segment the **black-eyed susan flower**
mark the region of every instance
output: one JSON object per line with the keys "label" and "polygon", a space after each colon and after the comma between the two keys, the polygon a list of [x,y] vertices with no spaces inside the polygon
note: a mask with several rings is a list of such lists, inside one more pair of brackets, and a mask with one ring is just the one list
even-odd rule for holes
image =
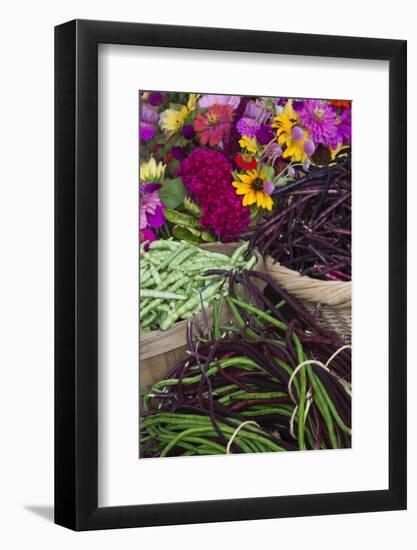
{"label": "black-eyed susan flower", "polygon": [[243,199],[242,202],[243,206],[249,206],[256,203],[257,206],[268,210],[272,210],[273,203],[271,195],[275,187],[273,183],[267,179],[267,173],[263,170],[259,171],[255,169],[242,174],[237,174],[236,177],[238,181],[233,181],[232,183],[235,188],[238,195],[243,195]]}

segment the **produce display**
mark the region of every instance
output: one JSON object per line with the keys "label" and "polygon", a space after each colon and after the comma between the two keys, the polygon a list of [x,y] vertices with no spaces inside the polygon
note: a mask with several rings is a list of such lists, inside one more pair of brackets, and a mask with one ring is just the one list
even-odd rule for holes
{"label": "produce display", "polygon": [[204,250],[185,241],[161,240],[152,243],[147,251],[143,246],[141,252],[140,277],[140,325],[142,333],[152,330],[168,330],[178,320],[188,319],[208,306],[226,291],[225,279],[210,275],[203,276],[203,272],[212,269],[232,270],[249,269],[256,263],[256,255],[251,255],[248,260],[243,257],[247,251],[248,243],[241,244],[230,257],[225,254]]}
{"label": "produce display", "polygon": [[347,100],[227,95],[156,91],[139,91],[139,224],[140,274],[139,278],[140,360],[139,456],[145,458],[342,449],[351,448],[351,331],[352,225],[351,144],[352,104]]}
{"label": "produce display", "polygon": [[[216,324],[206,338],[194,338],[190,323],[188,335],[188,357],[176,365],[167,377],[144,391],[142,397],[140,445],[141,457],[147,457],[262,452],[351,447],[351,386],[350,347],[345,345],[316,325],[314,318],[264,274],[248,271],[229,275],[228,295],[223,298],[223,306],[228,307],[233,315],[233,324],[226,326]],[[281,300],[274,305],[254,284],[256,277],[269,283]],[[239,298],[234,290],[238,283],[245,285],[249,293],[246,300]],[[290,307],[291,315],[284,315],[283,306]]]}

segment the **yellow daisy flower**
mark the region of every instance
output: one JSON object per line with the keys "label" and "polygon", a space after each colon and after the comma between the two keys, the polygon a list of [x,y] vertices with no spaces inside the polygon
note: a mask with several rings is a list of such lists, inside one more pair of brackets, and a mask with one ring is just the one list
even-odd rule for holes
{"label": "yellow daisy flower", "polygon": [[184,105],[178,109],[173,107],[167,109],[161,113],[159,123],[162,130],[169,134],[172,134],[178,131],[183,127],[185,119],[189,113],[188,108]]}
{"label": "yellow daisy flower", "polygon": [[183,126],[186,118],[196,107],[197,102],[199,98],[199,94],[189,94],[187,105],[170,104],[170,108],[162,112],[160,116],[159,124],[162,130],[169,134],[173,134],[180,130]]}
{"label": "yellow daisy flower", "polygon": [[242,202],[243,206],[249,206],[255,203],[259,206],[268,210],[272,210],[273,202],[270,194],[266,193],[264,189],[264,184],[266,180],[266,176],[263,171],[259,172],[256,170],[251,170],[243,174],[237,174],[237,178],[241,181],[233,181],[232,183],[235,188],[238,195],[243,195],[243,200]]}
{"label": "yellow daisy flower", "polygon": [[149,161],[140,163],[140,180],[143,182],[148,181],[155,182],[159,182],[163,180],[165,172],[166,165],[161,162],[157,164],[154,158],[155,157],[151,157]]}
{"label": "yellow daisy flower", "polygon": [[247,136],[241,136],[243,137],[239,140],[239,144],[242,149],[246,149],[249,152],[255,154],[257,153],[257,144],[256,137],[251,138]]}
{"label": "yellow daisy flower", "polygon": [[292,136],[292,130],[295,125],[299,123],[299,115],[293,108],[291,99],[289,99],[286,104],[282,113],[274,118],[274,122],[271,127],[277,128],[278,145],[287,145],[282,155],[284,159],[290,157],[293,162],[304,162],[308,156],[304,150],[304,144],[308,137],[308,133],[304,130],[304,138],[299,141],[295,140]]}

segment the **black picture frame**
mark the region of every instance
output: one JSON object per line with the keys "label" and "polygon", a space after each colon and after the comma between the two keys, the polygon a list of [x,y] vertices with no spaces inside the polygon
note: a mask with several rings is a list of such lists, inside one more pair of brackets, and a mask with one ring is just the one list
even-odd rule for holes
{"label": "black picture frame", "polygon": [[[187,27],[98,21],[74,20],[55,27],[55,523],[76,530],[85,530],[332,514],[406,509],[406,94],[406,41],[228,29]],[[328,494],[317,494],[113,507],[98,507],[98,352],[97,348],[98,322],[98,130],[98,44],[118,44],[264,53],[379,60],[389,61],[389,404],[389,489]]]}

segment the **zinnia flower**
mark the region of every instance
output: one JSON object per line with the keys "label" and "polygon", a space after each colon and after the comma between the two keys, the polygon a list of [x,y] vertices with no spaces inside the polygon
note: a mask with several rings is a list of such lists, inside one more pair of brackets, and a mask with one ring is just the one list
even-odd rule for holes
{"label": "zinnia flower", "polygon": [[141,162],[140,167],[140,178],[141,182],[159,182],[163,180],[165,172],[166,165],[161,162],[157,164],[153,156],[148,162]]}
{"label": "zinnia flower", "polygon": [[236,240],[249,223],[249,209],[243,206],[232,185],[232,165],[221,152],[205,148],[196,148],[191,153],[182,163],[177,173],[190,193],[191,199],[197,202],[202,212],[200,223],[203,227],[211,229],[224,242]]}
{"label": "zinnia flower", "polygon": [[236,96],[220,95],[211,94],[209,95],[204,95],[199,99],[198,103],[198,107],[201,109],[210,107],[214,105],[226,105],[231,106],[232,110],[236,109],[239,104],[240,100],[240,96]]}
{"label": "zinnia flower", "polygon": [[139,198],[140,212],[139,221],[140,219],[140,229],[142,230],[148,227],[155,228],[160,227],[165,223],[165,219],[163,211],[163,206],[160,200],[159,192],[160,184],[155,183],[140,184],[140,194]]}
{"label": "zinnia flower", "polygon": [[274,188],[273,183],[268,181],[266,175],[263,171],[252,170],[244,174],[238,174],[237,177],[240,181],[233,181],[233,185],[236,189],[236,193],[243,196],[242,206],[248,206],[255,203],[259,206],[268,210],[272,210],[273,202],[271,196],[270,196]]}
{"label": "zinnia flower", "polygon": [[308,129],[314,142],[328,146],[335,140],[337,132],[336,125],[337,125],[336,112],[330,105],[320,100],[305,100],[304,103],[303,108],[300,113],[300,119],[304,127]]}
{"label": "zinnia flower", "polygon": [[233,116],[233,109],[228,105],[215,104],[209,108],[207,112],[203,114],[198,114],[194,123],[194,128],[198,134],[199,140],[202,145],[206,145],[208,144],[212,147],[216,146],[223,140],[227,138],[230,132],[231,124]]}
{"label": "zinnia flower", "polygon": [[251,170],[257,167],[257,160],[249,155],[242,153],[244,154],[237,154],[234,158],[236,165],[240,168],[246,170]]}

